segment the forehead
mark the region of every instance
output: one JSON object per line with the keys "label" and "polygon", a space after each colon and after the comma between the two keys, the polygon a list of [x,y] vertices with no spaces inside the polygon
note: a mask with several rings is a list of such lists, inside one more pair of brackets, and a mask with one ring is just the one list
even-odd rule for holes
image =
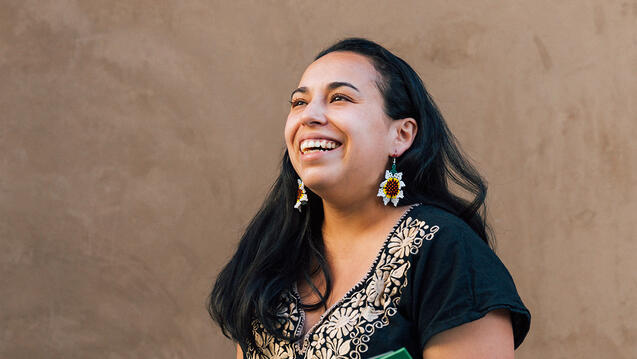
{"label": "forehead", "polygon": [[332,52],[322,57],[310,64],[303,74],[298,87],[318,88],[322,88],[331,82],[338,81],[350,82],[361,90],[366,89],[370,89],[375,86],[378,74],[370,61],[365,56],[350,52]]}

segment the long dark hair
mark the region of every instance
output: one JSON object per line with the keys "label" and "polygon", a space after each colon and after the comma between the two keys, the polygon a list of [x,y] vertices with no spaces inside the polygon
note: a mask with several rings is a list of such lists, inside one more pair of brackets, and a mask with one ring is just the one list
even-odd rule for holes
{"label": "long dark hair", "polygon": [[[261,207],[247,227],[232,258],[219,274],[210,296],[208,310],[211,316],[220,326],[224,335],[238,342],[244,350],[249,345],[255,347],[252,323],[256,318],[271,334],[290,340],[297,339],[286,337],[281,330],[277,310],[281,295],[291,288],[297,280],[305,280],[320,298],[319,302],[305,306],[306,310],[325,306],[331,292],[332,282],[325,257],[321,231],[323,212],[321,198],[308,189],[308,204],[300,214],[293,206],[296,200],[298,177],[285,150],[282,161],[280,173]],[[377,85],[384,98],[384,112],[393,119],[412,118],[417,121],[418,130],[412,146],[396,161],[407,185],[401,205],[423,203],[436,205],[460,217],[490,246],[495,242],[486,221],[486,207],[484,203],[487,189],[485,182],[460,149],[455,138],[449,130],[442,116],[418,75],[407,63],[378,44],[363,38],[348,38],[338,42],[319,53],[314,60],[334,51],[347,51],[366,56],[380,75]],[[326,280],[326,290],[323,294],[312,284],[311,277],[321,270]],[[473,198],[467,199],[449,189],[449,180]]]}

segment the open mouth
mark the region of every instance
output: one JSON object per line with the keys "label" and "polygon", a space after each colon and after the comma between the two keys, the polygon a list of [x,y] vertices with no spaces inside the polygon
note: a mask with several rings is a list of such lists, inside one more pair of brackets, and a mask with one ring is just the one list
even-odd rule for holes
{"label": "open mouth", "polygon": [[301,153],[305,154],[319,151],[322,152],[330,151],[341,146],[340,143],[332,140],[322,139],[311,139],[309,140],[305,140],[301,142],[300,147]]}

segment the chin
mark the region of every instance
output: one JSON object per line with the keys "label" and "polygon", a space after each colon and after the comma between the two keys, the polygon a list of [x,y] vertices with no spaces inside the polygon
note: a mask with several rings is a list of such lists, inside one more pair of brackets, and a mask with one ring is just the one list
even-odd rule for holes
{"label": "chin", "polygon": [[323,181],[320,181],[308,179],[309,180],[303,180],[304,184],[307,189],[309,189],[316,194],[318,194],[330,186]]}
{"label": "chin", "polygon": [[305,187],[309,189],[314,193],[320,196],[326,191],[329,191],[330,188],[334,188],[336,184],[331,180],[323,177],[318,179],[318,176],[310,176],[303,180]]}

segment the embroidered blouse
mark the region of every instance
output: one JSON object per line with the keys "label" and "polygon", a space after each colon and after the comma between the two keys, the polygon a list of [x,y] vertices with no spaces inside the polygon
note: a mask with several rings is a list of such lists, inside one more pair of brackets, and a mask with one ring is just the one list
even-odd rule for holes
{"label": "embroidered blouse", "polygon": [[[421,358],[426,343],[434,335],[445,330],[480,318],[495,309],[507,308],[511,315],[515,349],[522,343],[530,327],[530,312],[521,301],[510,273],[496,255],[476,233],[460,218],[435,206],[415,204],[408,209],[391,231],[367,274],[338,301],[327,310],[313,327],[297,342],[281,340],[268,333],[256,319],[253,323],[253,333],[262,354],[251,347],[243,348],[244,358],[259,358],[356,359],[367,358],[389,351],[405,347],[414,359]],[[293,334],[297,337],[302,333],[305,317],[298,292],[295,286],[282,295],[279,309],[280,327],[288,335]]]}

